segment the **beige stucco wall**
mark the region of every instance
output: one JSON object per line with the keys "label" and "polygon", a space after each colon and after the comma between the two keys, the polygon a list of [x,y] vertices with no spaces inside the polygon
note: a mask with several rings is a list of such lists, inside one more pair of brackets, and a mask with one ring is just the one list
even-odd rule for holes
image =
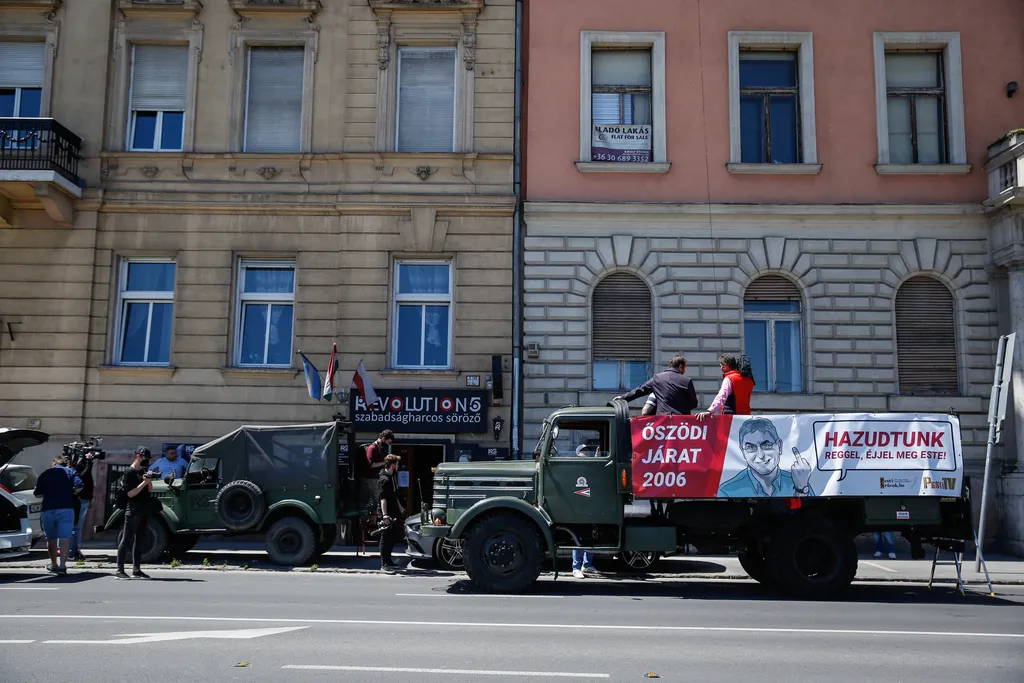
{"label": "beige stucco wall", "polygon": [[[466,388],[465,374],[490,375],[492,355],[501,355],[510,368],[512,313],[511,275],[514,27],[512,0],[488,0],[476,17],[475,94],[472,99],[473,147],[460,153],[404,154],[376,148],[377,16],[367,0],[326,1],[310,23],[304,16],[255,16],[242,23],[227,2],[206,2],[196,18],[119,13],[116,0],[63,3],[49,19],[36,10],[0,10],[0,36],[60,30],[49,98],[52,116],[83,139],[81,173],[86,189],[75,205],[73,228],[58,228],[38,206],[18,206],[12,228],[0,229],[0,318],[5,335],[0,345],[0,425],[23,426],[37,418],[56,444],[33,456],[41,463],[64,438],[104,435],[108,449],[121,450],[168,441],[203,441],[245,424],[327,420],[339,409],[309,400],[297,354],[291,371],[231,369],[237,261],[242,255],[294,257],[297,271],[294,350],[302,349],[323,371],[333,341],[339,345],[339,383],[347,389],[359,359],[369,368],[375,388]],[[306,106],[310,108],[309,150],[297,154],[243,155],[235,143],[239,121],[237,40],[305,40],[314,33],[316,54],[312,81],[306,83]],[[124,47],[166,27],[167,34],[192,38],[196,74],[193,149],[179,153],[123,152]],[[447,372],[390,372],[392,263],[402,256],[451,258],[454,265],[453,364]],[[177,266],[170,368],[119,368],[111,365],[117,260],[132,255],[174,256]],[[506,446],[490,437],[491,417],[510,418],[511,380],[507,379],[501,405],[488,408],[486,434],[456,436],[456,440]],[[416,21],[430,22],[436,7],[404,9]],[[14,342],[6,334],[6,322],[14,322]]]}

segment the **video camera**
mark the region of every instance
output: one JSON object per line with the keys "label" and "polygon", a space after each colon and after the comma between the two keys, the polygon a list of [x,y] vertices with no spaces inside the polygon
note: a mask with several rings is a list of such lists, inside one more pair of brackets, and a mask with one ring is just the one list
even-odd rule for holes
{"label": "video camera", "polygon": [[389,523],[385,523],[382,518],[378,518],[378,524],[376,528],[370,531],[368,535],[372,538],[376,538],[378,536],[395,523],[394,519]]}
{"label": "video camera", "polygon": [[80,461],[85,457],[86,453],[91,452],[96,460],[104,460],[106,456],[105,452],[102,448],[102,438],[93,437],[83,442],[72,442],[63,445],[63,454],[68,457],[72,464]]}

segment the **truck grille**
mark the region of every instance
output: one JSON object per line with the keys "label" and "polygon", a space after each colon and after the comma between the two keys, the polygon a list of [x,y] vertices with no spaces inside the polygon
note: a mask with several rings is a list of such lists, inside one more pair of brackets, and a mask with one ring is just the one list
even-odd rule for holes
{"label": "truck grille", "polygon": [[433,494],[433,507],[447,509],[466,509],[481,500],[493,497],[514,497],[530,502],[534,501],[534,483],[532,477],[487,477],[453,476],[443,478],[439,477],[435,479]]}

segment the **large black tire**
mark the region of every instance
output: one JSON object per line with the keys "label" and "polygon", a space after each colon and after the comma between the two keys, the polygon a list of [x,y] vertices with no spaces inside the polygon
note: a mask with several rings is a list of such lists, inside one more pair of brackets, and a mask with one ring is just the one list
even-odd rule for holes
{"label": "large black tire", "polygon": [[226,529],[239,532],[253,529],[260,523],[266,511],[266,502],[262,491],[255,483],[245,480],[237,480],[229,483],[219,490],[215,499],[215,509],[219,519]]}
{"label": "large black tire", "polygon": [[172,534],[169,539],[168,544],[168,552],[173,559],[183,559],[189,551],[193,549],[200,539],[200,534]]}
{"label": "large black tire", "polygon": [[620,571],[634,573],[648,573],[656,571],[658,565],[661,559],[661,554],[657,552],[623,551],[616,556],[617,565]]}
{"label": "large black tire", "polygon": [[271,561],[276,564],[290,566],[297,566],[308,562],[315,552],[317,547],[317,539],[313,528],[303,519],[296,517],[284,517],[273,523],[266,532],[266,548]]}
{"label": "large black tire", "polygon": [[462,539],[457,539],[439,538],[435,544],[433,552],[433,557],[437,565],[442,569],[456,571],[461,571],[465,569],[464,550],[464,543]]}
{"label": "large black tire", "polygon": [[768,548],[767,561],[779,587],[791,596],[804,599],[822,599],[834,596],[848,588],[856,575],[858,560],[853,537],[827,519],[800,516],[793,519],[779,529]]}
{"label": "large black tire", "polygon": [[494,593],[520,593],[535,582],[540,573],[544,556],[540,531],[533,522],[518,515],[507,513],[497,513],[475,522],[466,534],[463,554],[466,570],[474,586],[482,591]]}
{"label": "large black tire", "polygon": [[741,566],[750,578],[765,586],[774,587],[778,585],[773,573],[764,556],[764,551],[753,547],[737,554]]}
{"label": "large black tire", "polygon": [[[170,533],[166,525],[160,517],[150,517],[142,528],[136,542],[142,544],[141,561],[145,564],[151,564],[161,561],[168,548]],[[123,524],[118,534],[117,541],[119,547],[125,530]],[[126,565],[132,562],[130,549],[126,559]]]}
{"label": "large black tire", "polygon": [[317,530],[318,535],[317,546],[315,551],[315,555],[319,556],[330,550],[336,543],[338,535],[338,529],[337,525],[324,525]]}

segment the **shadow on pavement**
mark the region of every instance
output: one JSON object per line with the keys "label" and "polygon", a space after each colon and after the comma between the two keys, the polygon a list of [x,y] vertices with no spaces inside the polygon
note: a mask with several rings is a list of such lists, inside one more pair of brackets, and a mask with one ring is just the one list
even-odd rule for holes
{"label": "shadow on pavement", "polygon": [[[34,571],[27,570],[22,572],[6,572],[0,576],[0,585],[9,586],[15,584],[27,587],[47,587],[61,585],[76,584],[105,579],[114,581],[112,572],[98,571],[90,571],[88,567],[79,568],[69,567],[67,575],[61,576],[48,573],[40,574],[38,570]],[[132,579],[136,581],[165,582],[203,582],[202,579],[182,577],[178,578],[151,577],[150,579]]]}
{"label": "shadow on pavement", "polygon": [[[551,574],[544,574],[527,593],[534,595],[596,596],[616,597],[633,600],[649,598],[672,598],[680,600],[693,600],[786,602],[801,601],[792,597],[774,592],[752,581],[689,580],[685,581],[665,580],[645,581],[642,576],[624,575],[604,575],[579,581],[561,573],[556,581]],[[941,584],[928,591],[927,586],[895,583],[881,584],[855,584],[840,596],[829,600],[819,600],[815,602],[842,604],[847,603],[926,604],[949,604],[979,606],[998,606],[1024,608],[1024,601],[1003,596],[990,596],[979,587],[968,586],[967,595],[962,597],[953,585]],[[467,578],[452,583],[445,591],[451,594],[478,594]]]}

